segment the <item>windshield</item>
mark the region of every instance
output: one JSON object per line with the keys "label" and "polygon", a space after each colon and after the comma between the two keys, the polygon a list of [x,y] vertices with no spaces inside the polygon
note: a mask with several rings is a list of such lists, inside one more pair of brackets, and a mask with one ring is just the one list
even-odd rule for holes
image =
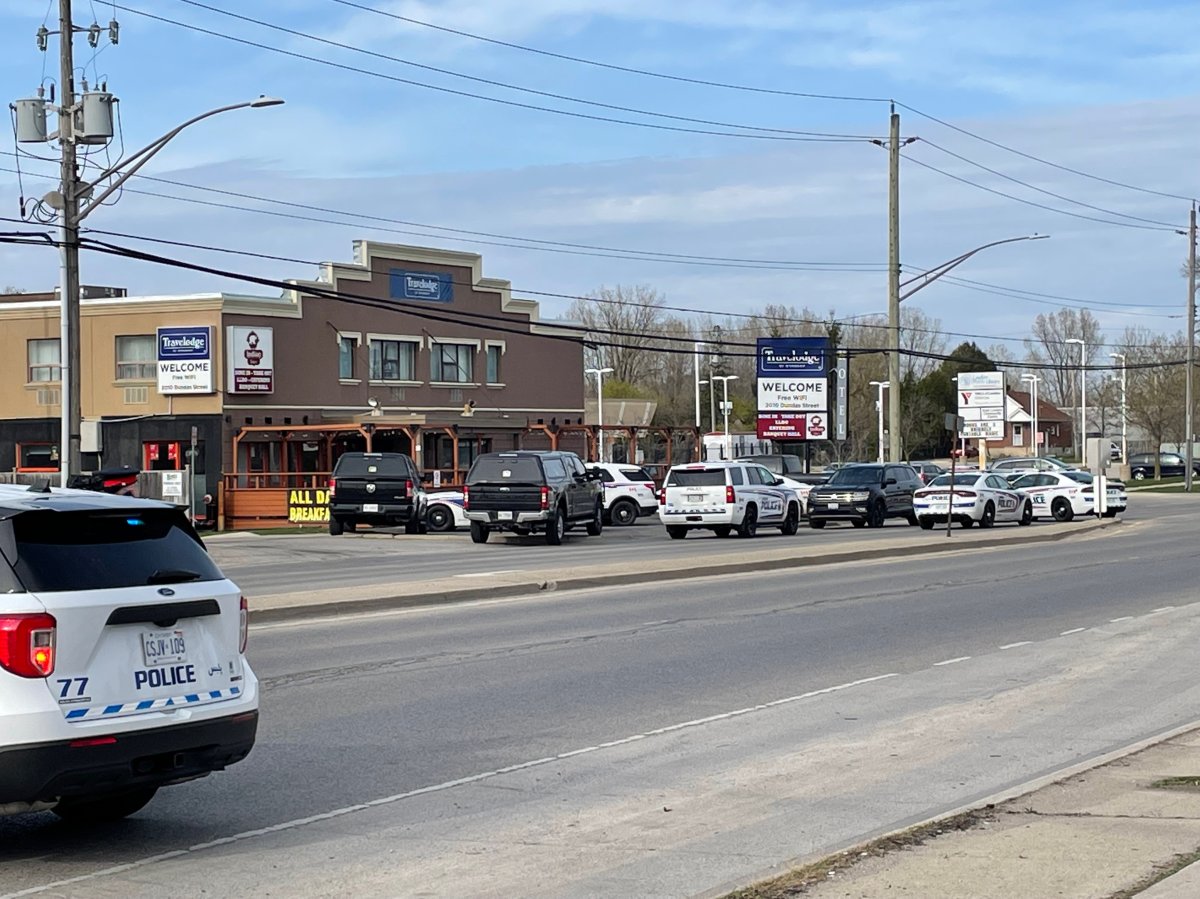
{"label": "windshield", "polygon": [[856,465],[837,469],[827,482],[828,486],[852,486],[881,484],[883,476],[883,467],[876,465]]}
{"label": "windshield", "polygon": [[950,487],[952,483],[956,487],[961,486],[965,487],[974,485],[979,480],[980,476],[976,474],[956,475],[952,479],[950,475],[946,474],[933,479],[928,486],[931,487]]}
{"label": "windshield", "polygon": [[1093,476],[1091,473],[1084,471],[1065,471],[1061,473],[1074,481],[1084,484],[1091,484],[1093,481]]}
{"label": "windshield", "polygon": [[669,474],[667,486],[686,487],[699,487],[726,486],[725,469],[710,469],[708,470],[674,470]]}
{"label": "windshield", "polygon": [[223,580],[223,575],[189,527],[183,514],[172,509],[142,508],[127,511],[79,512],[27,512],[12,519],[17,556],[14,568],[22,583],[32,592],[55,592],[125,588],[150,584]]}
{"label": "windshield", "polygon": [[542,470],[535,456],[485,456],[476,460],[469,473],[467,480],[468,484],[490,483],[510,483],[514,482],[539,484],[543,482]]}

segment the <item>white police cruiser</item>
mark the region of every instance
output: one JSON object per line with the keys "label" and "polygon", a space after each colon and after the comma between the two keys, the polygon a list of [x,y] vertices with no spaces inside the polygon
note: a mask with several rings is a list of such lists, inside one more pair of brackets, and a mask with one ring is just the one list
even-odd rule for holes
{"label": "white police cruiser", "polygon": [[51,809],[64,819],[87,822],[114,820],[136,812],[151,799],[159,787],[195,779],[245,759],[255,742],[258,718],[258,684],[245,658],[248,617],[246,601],[211,559],[183,512],[168,504],[91,492],[0,485],[0,815]]}
{"label": "white police cruiser", "polygon": [[709,462],[674,466],[669,470],[660,494],[659,515],[672,539],[684,539],[690,530],[706,529],[725,537],[736,531],[740,537],[754,537],[759,526],[779,527],[782,533],[790,536],[798,532],[802,504],[794,491],[783,485],[780,479],[761,465],[741,462]]}
{"label": "white police cruiser", "polygon": [[427,494],[426,521],[428,530],[432,532],[448,532],[468,527],[470,523],[465,514],[463,494],[461,490],[448,490]]}
{"label": "white police cruiser", "polygon": [[941,475],[914,493],[913,506],[921,528],[928,530],[950,518],[965,528],[977,524],[982,528],[990,528],[997,522],[1010,521],[1026,527],[1034,519],[1034,508],[1031,498],[1010,486],[1003,476],[989,472],[967,472]]}
{"label": "white police cruiser", "polygon": [[[1042,472],[1025,475],[1012,481],[1013,488],[1029,495],[1033,503],[1034,515],[1039,518],[1050,517],[1059,522],[1071,521],[1076,515],[1095,515],[1094,478],[1090,472],[1072,470],[1059,472]],[[1125,484],[1117,479],[1106,479],[1106,506],[1105,517],[1112,517],[1127,510],[1128,499]]]}

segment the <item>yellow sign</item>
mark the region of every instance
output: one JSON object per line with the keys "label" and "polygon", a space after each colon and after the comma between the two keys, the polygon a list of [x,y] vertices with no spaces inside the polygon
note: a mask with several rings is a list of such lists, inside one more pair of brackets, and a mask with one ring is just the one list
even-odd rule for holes
{"label": "yellow sign", "polygon": [[329,491],[325,489],[293,489],[288,491],[288,522],[293,523],[329,523]]}

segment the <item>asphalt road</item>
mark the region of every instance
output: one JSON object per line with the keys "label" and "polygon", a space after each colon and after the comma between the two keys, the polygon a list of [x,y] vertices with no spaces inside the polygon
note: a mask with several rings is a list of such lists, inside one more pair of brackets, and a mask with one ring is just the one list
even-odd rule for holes
{"label": "asphalt road", "polygon": [[1076,541],[842,566],[535,597],[254,629],[250,654],[265,685],[261,741],[248,761],[221,775],[165,791],[138,817],[101,832],[75,831],[46,814],[0,821],[0,893],[65,896],[684,896],[751,877],[785,859],[838,848],[864,836],[915,821],[1200,717],[1200,605],[1195,602],[1195,552],[1200,525],[1190,498],[1160,497],[1142,503],[1145,520]]}
{"label": "asphalt road", "polygon": [[[549,547],[541,537],[494,536],[487,544],[473,545],[466,531],[412,537],[400,531],[332,537],[326,534],[221,536],[208,541],[210,550],[225,572],[251,597],[341,587],[423,580],[471,578],[539,566],[569,567],[617,563],[635,571],[638,563],[662,559],[695,558],[710,562],[735,558],[749,546],[759,549],[786,542],[820,546],[850,540],[868,547],[881,540],[902,537],[919,544],[939,537],[909,525],[903,520],[889,520],[883,529],[857,529],[848,524],[832,524],[823,530],[810,529],[805,523],[793,538],[764,528],[750,544],[735,537],[720,539],[708,532],[697,532],[682,541],[670,539],[656,517],[622,528],[606,528],[599,538],[589,538],[581,532],[570,532],[561,547]],[[1079,524],[1038,520],[1027,530],[1068,529]],[[1017,529],[1015,524],[1001,524],[996,531]],[[1137,520],[1139,501],[1130,520]]]}

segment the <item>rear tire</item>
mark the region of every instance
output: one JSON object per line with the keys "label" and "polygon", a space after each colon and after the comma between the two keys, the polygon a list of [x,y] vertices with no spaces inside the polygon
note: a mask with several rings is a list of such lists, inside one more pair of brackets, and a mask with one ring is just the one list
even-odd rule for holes
{"label": "rear tire", "polygon": [[339,536],[343,534],[344,526],[342,521],[336,518],[331,517],[329,523],[329,534],[333,536]]}
{"label": "rear tire", "polygon": [[1027,501],[1024,506],[1019,521],[1019,526],[1029,526],[1033,520],[1033,508],[1031,502]]}
{"label": "rear tire", "polygon": [[603,507],[601,501],[598,500],[595,507],[593,518],[586,524],[586,533],[590,536],[600,536],[603,529]]}
{"label": "rear tire", "polygon": [[455,522],[453,512],[446,504],[436,504],[427,510],[427,524],[429,530],[437,533],[448,532],[455,530]]}
{"label": "rear tire", "polygon": [[872,507],[870,515],[867,524],[872,528],[882,528],[886,520],[886,507],[883,501],[878,501]]}
{"label": "rear tire", "polygon": [[810,517],[809,522],[810,528],[815,529],[824,529],[826,525],[826,521],[821,519],[814,519]]}
{"label": "rear tire", "polygon": [[638,506],[628,499],[621,499],[612,504],[608,514],[611,524],[615,526],[628,526],[635,523],[639,515]]}
{"label": "rear tire", "polygon": [[65,799],[51,810],[60,818],[73,824],[92,825],[113,822],[129,816],[140,810],[153,798],[157,791],[157,787],[143,787],[119,793],[92,797],[81,797]]}
{"label": "rear tire", "polygon": [[742,522],[737,528],[738,535],[742,538],[752,538],[756,536],[757,530],[757,507],[754,505],[747,505]]}
{"label": "rear tire", "polygon": [[678,526],[667,526],[666,530],[671,539],[680,540],[686,538],[688,530],[687,528]]}
{"label": "rear tire", "polygon": [[565,510],[560,505],[547,521],[545,537],[547,545],[557,546],[562,544],[566,530],[566,517]]}
{"label": "rear tire", "polygon": [[927,518],[918,518],[918,523],[921,528],[925,530],[932,530],[935,523],[933,519]]}
{"label": "rear tire", "polygon": [[471,538],[474,543],[478,544],[482,544],[487,542],[490,535],[490,527],[480,522],[472,521],[470,527]]}
{"label": "rear tire", "polygon": [[1074,517],[1074,511],[1069,501],[1065,497],[1060,497],[1054,500],[1051,508],[1052,516],[1056,522],[1070,522]]}
{"label": "rear tire", "polygon": [[799,507],[795,504],[789,504],[788,511],[784,522],[780,529],[782,534],[786,536],[792,536],[798,533],[800,516]]}
{"label": "rear tire", "polygon": [[727,525],[713,526],[713,533],[720,538],[729,538],[733,532],[732,527]]}

